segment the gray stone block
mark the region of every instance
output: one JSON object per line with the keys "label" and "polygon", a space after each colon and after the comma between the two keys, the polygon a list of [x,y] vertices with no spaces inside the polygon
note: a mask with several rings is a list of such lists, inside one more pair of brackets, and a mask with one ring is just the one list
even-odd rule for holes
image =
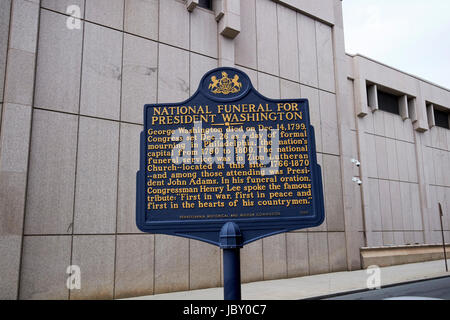
{"label": "gray stone block", "polygon": [[31,108],[29,107],[11,104],[5,104],[3,107],[3,115],[0,142],[1,155],[0,162],[0,236],[8,236],[13,235],[18,236],[22,236],[23,227],[24,207],[27,175],[28,159],[29,140],[31,117]]}
{"label": "gray stone block", "polygon": [[25,229],[25,234],[72,234],[72,227],[75,175],[78,116],[35,109],[33,117],[30,159],[28,178],[28,184]]}
{"label": "gray stone block", "polygon": [[128,124],[122,123],[120,130],[120,144],[119,167],[119,176],[118,201],[117,232],[122,233],[138,233],[141,232],[137,229],[135,220],[136,212],[136,173],[139,168],[139,139],[142,126]]}
{"label": "gray stone block", "polygon": [[66,271],[70,264],[71,236],[24,236],[23,252],[21,274],[20,299],[68,299],[68,290],[66,283],[69,276]]}
{"label": "gray stone block", "polygon": [[322,136],[322,149],[324,153],[334,154],[336,155],[340,154],[339,137],[337,118],[336,95],[323,91],[319,91],[320,109]]}
{"label": "gray stone block", "polygon": [[123,18],[124,0],[86,0],[86,20],[94,22],[110,27],[121,30],[123,27]]}
{"label": "gray stone block", "polygon": [[201,79],[205,73],[212,69],[217,68],[218,64],[217,60],[212,58],[206,57],[205,56],[193,53],[190,53],[190,93],[191,95],[196,92],[200,84]]}
{"label": "gray stone block", "polygon": [[383,136],[385,135],[385,127],[384,116],[382,111],[376,111],[372,113],[373,123],[374,129],[374,133],[378,135]]}
{"label": "gray stone block", "polygon": [[189,266],[190,270],[189,274],[190,278],[189,285],[191,290],[215,287],[220,287],[221,270],[220,263],[222,251],[218,247],[204,242],[194,240],[190,240],[190,245]]}
{"label": "gray stone block", "polygon": [[158,5],[159,0],[149,0],[145,1],[139,0],[126,0],[125,3],[124,30],[133,34],[156,40],[158,39],[158,28],[159,18]]}
{"label": "gray stone block", "polygon": [[323,185],[324,184],[325,211],[327,216],[327,231],[344,231],[344,214],[341,176],[340,161],[339,157],[331,155],[323,154],[323,164],[322,168],[324,177]]}
{"label": "gray stone block", "polygon": [[[174,0],[167,0],[165,1],[160,1],[159,16],[159,40],[164,43],[165,43],[186,49],[189,49],[189,41],[190,27],[189,23],[190,17],[190,13],[187,11],[185,3]],[[178,17],[175,19],[172,17]]]}
{"label": "gray stone block", "polygon": [[301,92],[301,97],[308,99],[309,104],[310,120],[314,128],[316,147],[316,152],[322,152],[323,148],[322,147],[322,134],[320,114],[321,114],[320,109],[319,94],[318,90],[302,84],[300,88]]}
{"label": "gray stone block", "polygon": [[389,231],[393,230],[393,223],[391,209],[391,198],[389,185],[389,181],[383,180],[379,180],[379,194],[380,208],[382,227],[382,231]]}
{"label": "gray stone block", "polygon": [[277,23],[277,15],[276,4],[271,1],[256,1],[256,12],[257,50],[257,60],[258,70],[266,72],[275,75],[279,75],[279,65],[278,42],[278,31],[276,27]]}
{"label": "gray stone block", "polygon": [[121,120],[136,123],[143,123],[143,108],[146,103],[156,103],[157,83],[157,45],[155,42],[125,34],[124,42],[122,92]]}
{"label": "gray stone block", "polygon": [[214,13],[212,11],[200,10],[195,10],[191,13],[190,22],[191,23],[190,30],[190,50],[199,53],[215,58],[217,58],[218,53],[217,38],[218,34],[217,29],[217,24]]}
{"label": "gray stone block", "polygon": [[159,46],[159,53],[158,94],[158,103],[172,103],[184,101],[189,97],[189,53],[183,50],[165,45],[161,44]]}
{"label": "gray stone block", "polygon": [[398,164],[398,176],[400,181],[408,181],[409,179],[408,169],[407,150],[407,145],[408,143],[401,141],[398,140],[394,143],[396,143],[396,149]]}
{"label": "gray stone block", "polygon": [[256,17],[255,0],[249,0],[247,1],[240,1],[240,8],[241,16],[246,18],[240,20],[241,28],[240,33],[236,36],[235,41],[235,58],[236,64],[242,65],[247,67],[256,69],[257,65],[256,40]]}
{"label": "gray stone block", "polygon": [[265,96],[269,98],[275,99],[279,99],[280,97],[280,79],[277,77],[269,75],[265,73],[258,72],[258,91]]}
{"label": "gray stone block", "polygon": [[365,133],[364,136],[364,143],[361,147],[361,152],[367,155],[366,158],[366,166],[368,169],[368,176],[374,178],[378,178],[377,159],[377,155],[375,145],[375,137],[371,134]]}
{"label": "gray stone block", "polygon": [[333,46],[332,31],[331,27],[320,22],[316,21],[316,38],[318,66],[318,78],[319,88],[331,92],[335,92],[335,80],[334,59]]}
{"label": "gray stone block", "polygon": [[389,175],[388,164],[387,153],[386,140],[384,137],[376,136],[374,137],[375,141],[375,149],[377,156],[376,160],[377,164],[377,169],[378,177],[382,179],[388,179]]}
{"label": "gray stone block", "polygon": [[14,0],[12,6],[10,30],[9,48],[13,48],[31,53],[36,53],[36,45],[39,14],[39,4],[24,0]]}
{"label": "gray stone block", "polygon": [[76,182],[75,200],[74,231],[76,234],[97,233],[114,233],[116,230],[116,207],[118,152],[119,127],[118,123],[110,121],[81,117],[79,127],[79,137]]}
{"label": "gray stone block", "polygon": [[384,231],[382,232],[383,244],[385,246],[390,246],[395,245],[394,236],[394,232],[388,231]]}
{"label": "gray stone block", "polygon": [[154,235],[117,235],[117,242],[116,263],[115,278],[115,294],[114,298],[117,299],[149,295],[153,294],[154,258]]}
{"label": "gray stone block", "polygon": [[[360,248],[366,246],[364,233],[360,231],[355,232],[351,231],[352,232],[346,232],[345,236],[349,239],[346,243],[347,259],[347,270],[352,271],[361,269],[361,259]],[[336,264],[339,265],[339,263]]]}
{"label": "gray stone block", "polygon": [[0,145],[1,152],[0,165],[0,172],[6,172],[27,173],[28,159],[29,139],[31,123],[31,107],[15,104],[8,103],[3,105],[3,118]]}
{"label": "gray stone block", "polygon": [[299,82],[299,58],[298,47],[297,20],[297,13],[289,8],[279,5],[277,7],[278,28],[279,44],[279,60],[280,76],[289,80]]}
{"label": "gray stone block", "polygon": [[263,239],[263,248],[264,280],[279,279],[287,277],[287,268],[286,245],[286,234],[281,234],[269,237]]}
{"label": "gray stone block", "polygon": [[9,30],[10,18],[10,14],[11,0],[0,1],[0,102],[3,102],[3,94],[4,84],[6,65],[6,58],[8,46]]}
{"label": "gray stone block", "polygon": [[[345,236],[345,232],[328,232],[328,238],[329,258],[330,270],[331,272],[346,271],[347,269],[347,248]],[[358,239],[354,239],[355,243]]]}
{"label": "gray stone block", "polygon": [[244,246],[240,253],[241,271],[241,281],[244,283],[249,282],[260,281],[264,280],[263,271],[262,244],[263,240],[258,240],[256,241]]}
{"label": "gray stone block", "polygon": [[155,294],[177,291],[184,291],[189,289],[189,240],[182,238],[164,235],[155,235]]}
{"label": "gray stone block", "polygon": [[385,156],[387,157],[388,169],[388,178],[391,180],[399,180],[398,163],[396,148],[396,141],[392,139],[386,139],[386,150],[387,152]]}
{"label": "gray stone block", "polygon": [[8,67],[6,71],[6,76],[4,94],[4,102],[13,103],[27,106],[31,106],[32,102],[34,85],[35,58],[35,54],[17,49],[8,49]]}
{"label": "gray stone block", "polygon": [[0,281],[0,300],[16,300],[18,295],[19,275],[21,250],[22,236],[20,235],[0,235],[0,258],[0,268],[1,272]]}
{"label": "gray stone block", "polygon": [[291,232],[286,235],[287,239],[287,277],[298,277],[305,276],[309,274],[309,268],[308,245],[307,232]]}
{"label": "gray stone block", "polygon": [[[327,231],[327,212],[325,212],[325,217],[323,222],[320,226],[304,229],[312,232]],[[317,163],[321,166],[322,170],[322,180],[323,184],[325,180],[324,178],[325,176],[324,172],[323,155],[322,153],[317,153]]]}
{"label": "gray stone block", "polygon": [[384,121],[385,127],[385,135],[386,137],[394,139],[395,137],[395,127],[397,126],[401,126],[403,122],[399,116],[392,114],[388,112],[383,112]]}
{"label": "gray stone block", "polygon": [[283,79],[280,79],[280,89],[281,97],[283,97],[283,99],[297,99],[301,97],[300,90],[300,85],[299,83]]}
{"label": "gray stone block", "polygon": [[236,68],[245,72],[249,77],[254,88],[258,90],[258,72],[254,70],[250,69],[240,66],[236,66]]}
{"label": "gray stone block", "polygon": [[318,87],[318,79],[317,54],[315,22],[312,18],[306,16],[298,13],[297,16],[298,40],[299,48],[299,58],[300,82],[309,86]]}
{"label": "gray stone block", "polygon": [[39,48],[37,63],[35,97],[34,106],[47,109],[77,113],[79,109],[80,82],[82,47],[83,23],[80,30],[75,29],[71,30],[66,27],[66,16],[48,11],[43,9],[40,20]]}
{"label": "gray stone block", "polygon": [[309,261],[309,265],[310,275],[315,274],[326,273],[330,271],[329,266],[328,243],[327,232],[308,232],[308,239]]}
{"label": "gray stone block", "polygon": [[80,9],[81,18],[85,17],[84,16],[84,5],[85,1],[83,0],[41,0],[41,7],[53,10],[61,13],[68,14],[72,14],[72,12],[67,13],[69,12],[67,10],[69,6],[78,6]]}
{"label": "gray stone block", "polygon": [[23,229],[24,210],[25,200],[26,178],[26,173],[22,172],[14,172],[0,171],[0,236],[16,235],[21,236]]}
{"label": "gray stone block", "polygon": [[[389,189],[391,201],[391,209],[393,220],[393,230],[398,230],[396,231],[404,230],[402,211],[401,195],[400,186],[400,182],[396,181],[390,181],[389,184]],[[402,244],[404,243],[400,243],[398,244]]]}
{"label": "gray stone block", "polygon": [[85,23],[85,30],[82,77],[80,114],[118,120],[120,112],[120,97],[122,74],[122,34],[114,30],[89,23]]}
{"label": "gray stone block", "polygon": [[81,275],[81,290],[70,290],[70,300],[87,299],[113,299],[115,252],[115,236],[96,235],[90,236],[74,236],[73,241],[72,264],[80,267]]}

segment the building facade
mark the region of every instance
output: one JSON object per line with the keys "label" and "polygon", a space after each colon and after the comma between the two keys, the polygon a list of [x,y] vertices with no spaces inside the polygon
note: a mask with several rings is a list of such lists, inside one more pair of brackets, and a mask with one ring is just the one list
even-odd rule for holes
{"label": "building facade", "polygon": [[[317,157],[323,173],[326,220],[320,227],[282,234],[257,241],[241,249],[242,282],[306,276],[312,274],[358,269],[362,267],[361,248],[432,244],[440,242],[440,227],[437,203],[442,202],[445,236],[450,240],[450,91],[362,56],[345,54],[341,0],[212,0],[0,0],[0,299],[108,299],[221,286],[221,253],[219,248],[198,241],[161,235],[142,234],[135,226],[135,175],[139,165],[139,134],[142,129],[142,108],[145,103],[167,103],[185,100],[196,91],[201,77],[206,71],[219,66],[235,66],[249,75],[255,88],[269,98],[307,98],[316,135]],[[82,288],[68,290],[68,266],[80,266]]]}

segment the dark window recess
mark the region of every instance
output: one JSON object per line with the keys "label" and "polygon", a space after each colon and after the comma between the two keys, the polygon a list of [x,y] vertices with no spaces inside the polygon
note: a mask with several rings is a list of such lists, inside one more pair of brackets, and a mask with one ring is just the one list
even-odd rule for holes
{"label": "dark window recess", "polygon": [[369,96],[370,98],[369,91],[369,86],[367,86],[366,89],[367,103],[368,106],[370,106],[370,101]]}
{"label": "dark window recess", "polygon": [[207,9],[212,10],[212,1],[210,0],[199,0],[199,4],[198,4],[199,6]]}
{"label": "dark window recess", "polygon": [[381,91],[378,90],[377,95],[378,99],[378,103],[379,109],[385,111],[396,114],[399,114],[399,110],[398,97],[392,94]]}
{"label": "dark window recess", "polygon": [[434,109],[435,125],[441,127],[448,129],[450,129],[449,126],[450,126],[449,121],[449,113],[447,113],[447,112]]}

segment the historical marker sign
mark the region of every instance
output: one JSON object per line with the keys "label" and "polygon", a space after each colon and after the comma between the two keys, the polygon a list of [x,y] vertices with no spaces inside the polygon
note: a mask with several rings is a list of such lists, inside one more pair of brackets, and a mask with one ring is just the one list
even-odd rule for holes
{"label": "historical marker sign", "polygon": [[246,74],[234,68],[218,68],[208,72],[202,79],[198,90],[189,100],[180,103],[144,105],[144,130],[141,134],[141,148],[140,169],[137,174],[137,226],[142,232],[160,233],[196,239],[220,245],[219,232],[226,222],[236,223],[242,234],[242,245],[263,237],[287,231],[321,225],[324,218],[324,206],[321,171],[316,159],[314,130],[310,123],[309,107],[307,99],[286,99],[276,100],[265,98],[255,90]]}

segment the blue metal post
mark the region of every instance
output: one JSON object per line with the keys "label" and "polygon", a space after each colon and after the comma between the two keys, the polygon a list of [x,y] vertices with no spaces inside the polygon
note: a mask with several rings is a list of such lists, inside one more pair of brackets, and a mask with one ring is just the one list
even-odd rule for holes
{"label": "blue metal post", "polygon": [[224,287],[224,300],[241,300],[241,288],[240,265],[240,248],[242,248],[242,236],[238,225],[232,222],[227,222],[222,228],[220,234],[220,246],[223,250],[223,263],[224,271],[223,269]]}

